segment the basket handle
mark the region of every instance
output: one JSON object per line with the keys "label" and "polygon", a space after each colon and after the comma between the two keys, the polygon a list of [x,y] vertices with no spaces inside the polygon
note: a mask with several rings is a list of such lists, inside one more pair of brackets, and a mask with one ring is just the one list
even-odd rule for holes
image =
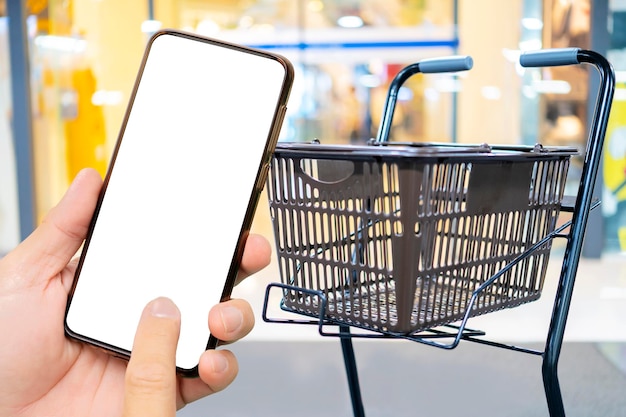
{"label": "basket handle", "polygon": [[415,64],[418,68],[418,71],[424,73],[431,73],[454,72],[470,70],[473,65],[473,59],[469,56],[451,56],[449,57],[442,57],[425,59]]}
{"label": "basket handle", "polygon": [[405,81],[413,75],[417,73],[433,73],[454,72],[470,70],[473,65],[473,59],[469,56],[450,56],[425,59],[405,67],[395,76],[390,85],[383,110],[383,114],[375,142],[378,143],[388,141],[390,131],[397,99],[398,92]]}
{"label": "basket handle", "polygon": [[579,64],[578,55],[580,48],[557,48],[555,49],[547,49],[532,51],[525,51],[520,56],[520,66],[527,67],[560,66],[565,65]]}
{"label": "basket handle", "polygon": [[524,67],[560,66],[587,63],[593,65],[600,75],[600,81],[597,100],[588,133],[586,166],[583,171],[590,171],[584,182],[594,177],[595,181],[596,171],[600,163],[600,154],[602,149],[615,88],[615,76],[613,67],[604,56],[594,51],[577,48],[555,48],[530,51],[526,51],[521,54],[519,62]]}

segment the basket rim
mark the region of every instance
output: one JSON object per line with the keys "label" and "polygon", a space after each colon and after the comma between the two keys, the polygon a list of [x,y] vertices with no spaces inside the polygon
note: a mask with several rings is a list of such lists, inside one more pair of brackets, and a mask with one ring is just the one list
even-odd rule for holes
{"label": "basket rim", "polygon": [[372,158],[395,159],[416,159],[449,158],[510,160],[552,158],[557,157],[568,157],[581,154],[577,148],[569,146],[545,146],[538,144],[533,146],[515,145],[464,144],[428,142],[424,143],[402,142],[387,142],[358,145],[330,144],[322,144],[318,141],[311,142],[278,142],[273,153],[283,155],[335,159],[368,159]]}

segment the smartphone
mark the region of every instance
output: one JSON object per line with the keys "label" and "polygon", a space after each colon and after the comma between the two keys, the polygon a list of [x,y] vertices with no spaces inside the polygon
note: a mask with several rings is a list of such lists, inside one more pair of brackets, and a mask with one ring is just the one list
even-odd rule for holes
{"label": "smartphone", "polygon": [[213,305],[230,297],[248,234],[282,124],[293,79],[293,67],[287,59],[279,55],[175,30],[164,30],[154,34],[148,42],[90,228],[80,258],[66,310],[65,329],[69,337],[92,344],[126,360],[130,357],[135,332],[142,310],[149,301],[160,296],[170,297],[181,310],[181,329],[176,358],[177,372],[195,377],[200,356],[206,349],[215,348],[218,341],[208,330],[208,312]]}

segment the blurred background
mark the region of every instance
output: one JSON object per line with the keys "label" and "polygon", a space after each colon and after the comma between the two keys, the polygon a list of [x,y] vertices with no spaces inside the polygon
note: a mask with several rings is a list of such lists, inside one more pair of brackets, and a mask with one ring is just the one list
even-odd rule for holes
{"label": "blurred background", "polygon": [[[475,68],[465,73],[412,76],[400,90],[389,141],[566,145],[584,150],[597,87],[596,72],[583,66],[523,70],[517,60],[523,50],[574,46],[602,53],[615,65],[617,84],[596,191],[603,201],[602,208],[592,211],[565,339],[578,347],[565,349],[565,401],[577,415],[623,415],[626,360],[626,328],[622,319],[626,314],[626,119],[626,0],[23,0],[0,0],[0,257],[27,236],[62,195],[76,173],[83,167],[94,167],[104,175],[115,144],[147,40],[160,28],[175,28],[280,53],[293,62],[297,74],[280,140],[351,144],[363,143],[376,135],[389,82],[405,66],[426,58],[456,55],[472,55]],[[274,264],[238,287],[233,295],[249,299],[260,319],[249,339],[232,347],[242,359],[242,376],[222,395],[184,410],[182,415],[350,415],[339,344],[322,344],[315,328],[269,324],[261,321],[266,284],[281,280]],[[518,362],[518,355],[473,352],[473,347],[461,347],[460,357],[402,344],[356,343],[370,415],[414,415],[416,403],[404,400],[423,388],[403,382],[393,397],[376,396],[410,369],[460,395],[452,402],[436,389],[420,394],[443,407],[421,408],[428,415],[512,415],[547,415],[537,367],[529,377],[530,363]],[[478,318],[471,325],[489,330],[489,334],[509,342],[537,343],[545,340],[562,253],[555,244],[543,298],[526,306]],[[273,240],[270,215],[265,195],[255,217],[253,230]],[[567,193],[576,194],[581,158],[575,158],[571,170]],[[237,162],[237,143],[230,152],[205,163]],[[479,408],[471,404],[485,389],[496,394]],[[270,298],[270,309],[277,314],[278,298]],[[515,371],[502,372],[502,368],[512,363]],[[280,403],[277,390],[290,402]],[[244,396],[250,401],[232,405]]]}
{"label": "blurred background", "polygon": [[[596,258],[604,252],[626,251],[626,134],[622,69],[626,69],[626,39],[622,26],[626,13],[624,1],[590,0],[299,0],[40,0],[14,1],[0,0],[0,199],[0,253],[7,251],[23,238],[60,197],[77,170],[89,165],[105,173],[148,36],[160,28],[176,28],[285,54],[298,70],[280,140],[307,141],[317,138],[325,143],[363,143],[376,134],[389,81],[403,66],[430,57],[464,54],[474,57],[474,69],[463,74],[415,75],[401,88],[390,139],[401,141],[436,141],[470,143],[563,144],[584,147],[590,106],[594,102],[593,78],[584,67],[576,66],[553,69],[523,69],[516,63],[521,50],[571,46],[591,48],[609,56],[617,71],[619,84],[608,134],[603,173],[598,189],[605,194],[604,212],[593,219],[596,225],[590,233],[587,255]],[[8,22],[9,3],[24,19],[11,37]],[[29,114],[24,114],[23,106],[14,109],[13,97],[29,100]]]}

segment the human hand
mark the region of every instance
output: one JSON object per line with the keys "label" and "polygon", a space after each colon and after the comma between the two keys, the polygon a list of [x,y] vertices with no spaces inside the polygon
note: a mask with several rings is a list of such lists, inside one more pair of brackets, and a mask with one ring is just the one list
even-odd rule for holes
{"label": "human hand", "polygon": [[[167,386],[169,408],[162,409],[169,414],[151,414],[144,408],[141,415],[160,416],[174,416],[175,410],[188,403],[225,388],[232,382],[238,371],[236,359],[231,352],[221,349],[204,352],[199,363],[199,378],[176,378],[173,367],[167,372],[169,353],[175,348],[177,335],[177,310],[168,300],[158,299],[148,304],[146,311],[157,311],[157,315],[144,313],[136,335],[133,357],[129,363],[91,347],[66,338],[63,325],[67,296],[72,284],[76,263],[72,259],[84,241],[103,181],[96,171],[87,169],[79,173],[61,201],[50,212],[39,227],[15,249],[0,260],[0,334],[4,335],[0,351],[0,416],[119,416],[134,417],[137,409],[143,407],[144,399]],[[208,322],[211,333],[224,342],[236,341],[246,335],[254,326],[254,316],[247,301],[233,299],[214,306],[209,315]],[[249,235],[238,279],[242,279],[269,264],[270,250],[268,242],[260,236]],[[166,321],[168,331],[154,334],[154,323]],[[151,350],[149,341],[161,337],[164,343]],[[128,393],[124,407],[125,387]]]}

